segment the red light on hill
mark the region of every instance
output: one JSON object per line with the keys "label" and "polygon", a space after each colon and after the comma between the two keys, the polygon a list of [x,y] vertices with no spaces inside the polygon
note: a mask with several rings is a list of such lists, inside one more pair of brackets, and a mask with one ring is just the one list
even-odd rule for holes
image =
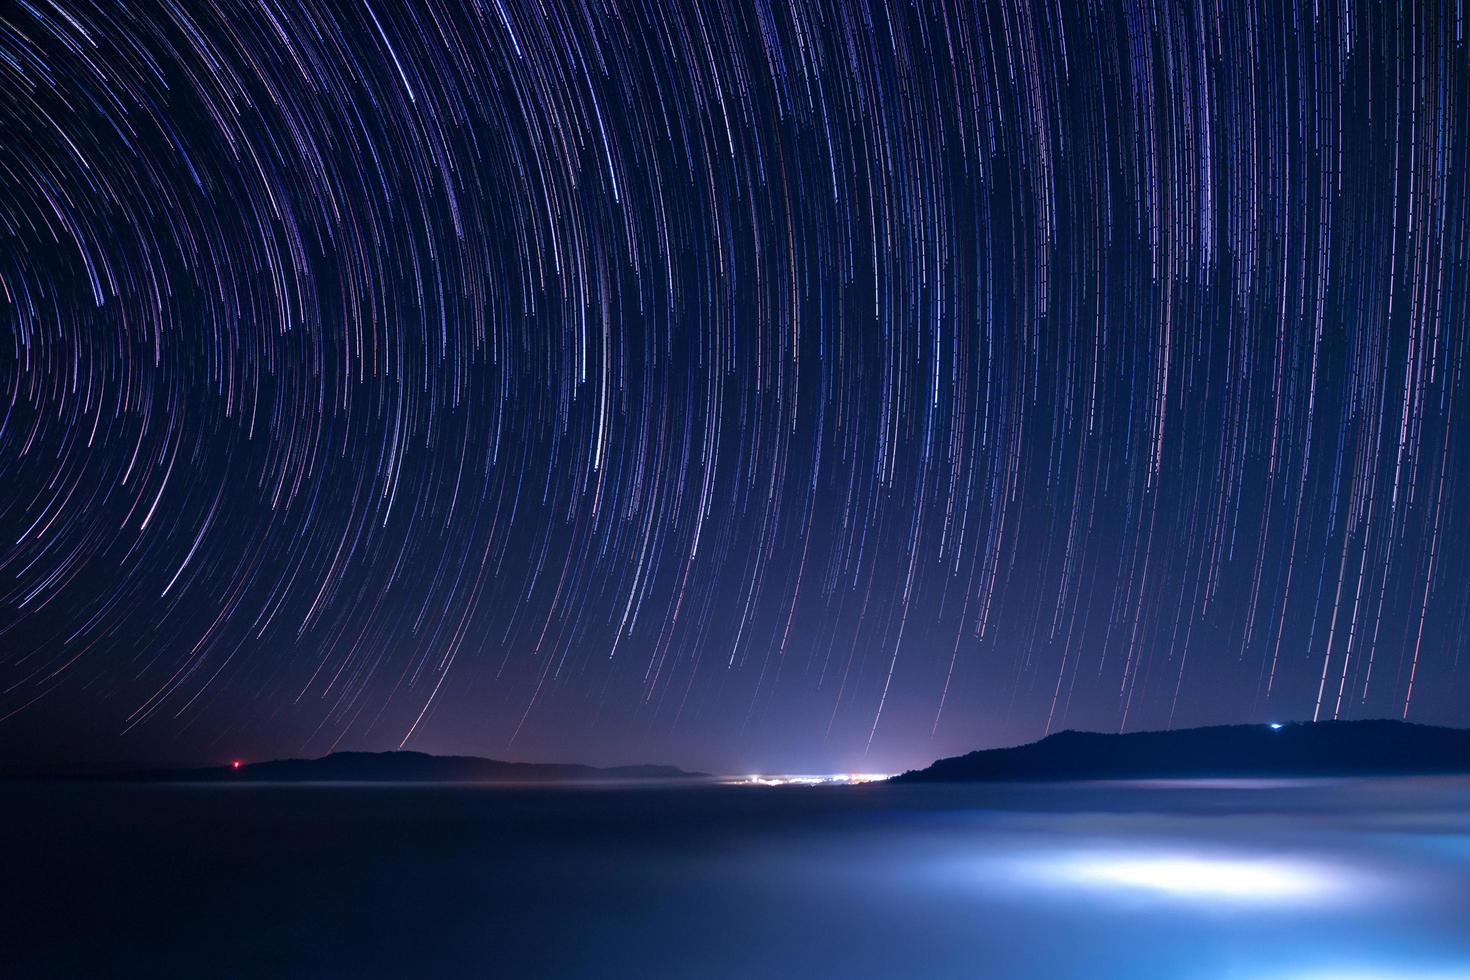
{"label": "red light on hill", "polygon": [[241,768],[242,762],[239,760],[234,760],[231,764],[233,769],[237,769]]}

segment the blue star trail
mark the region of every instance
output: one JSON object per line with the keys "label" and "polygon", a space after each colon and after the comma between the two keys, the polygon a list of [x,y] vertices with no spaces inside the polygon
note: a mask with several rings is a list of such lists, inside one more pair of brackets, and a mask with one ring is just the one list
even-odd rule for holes
{"label": "blue star trail", "polygon": [[1462,3],[1205,3],[522,0],[113,4],[19,0],[0,13],[0,733],[11,757],[201,759],[405,746],[525,757],[894,767],[1070,727],[1129,730],[1268,718],[1462,720],[1470,673],[1460,658],[1470,614],[1466,321],[1470,316],[1470,64]]}

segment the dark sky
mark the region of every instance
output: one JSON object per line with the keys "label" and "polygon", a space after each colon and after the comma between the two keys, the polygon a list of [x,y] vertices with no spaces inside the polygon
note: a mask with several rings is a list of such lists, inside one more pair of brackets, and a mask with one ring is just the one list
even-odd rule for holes
{"label": "dark sky", "polygon": [[1274,719],[1397,717],[1448,724],[1469,721],[1470,459],[1466,365],[1470,261],[1470,66],[1463,9],[1430,3],[734,2],[715,0],[279,0],[137,4],[24,0],[0,14],[0,768],[201,762],[393,747],[598,763],[664,761],[717,770],[891,770],[1068,727],[1126,730]]}

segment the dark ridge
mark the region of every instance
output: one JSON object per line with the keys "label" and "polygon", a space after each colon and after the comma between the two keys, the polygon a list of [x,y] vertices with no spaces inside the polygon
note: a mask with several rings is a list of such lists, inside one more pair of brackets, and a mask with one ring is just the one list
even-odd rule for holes
{"label": "dark ridge", "polygon": [[604,768],[575,764],[520,763],[465,756],[438,756],[409,751],[387,752],[337,752],[318,759],[288,759],[214,767],[144,771],[102,778],[126,781],[187,782],[427,782],[446,783],[540,783],[700,779],[708,775],[663,765],[633,765]]}
{"label": "dark ridge", "polygon": [[1470,730],[1422,725],[1390,720],[1285,723],[1276,728],[1266,724],[1220,726],[1122,734],[1065,731],[1023,746],[973,752],[936,761],[925,769],[906,772],[891,781],[902,782],[1082,780],[1166,778],[1323,776],[1470,773]]}

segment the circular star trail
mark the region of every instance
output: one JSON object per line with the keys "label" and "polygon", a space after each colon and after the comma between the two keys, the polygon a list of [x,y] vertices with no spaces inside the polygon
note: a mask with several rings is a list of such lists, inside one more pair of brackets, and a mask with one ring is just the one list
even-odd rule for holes
{"label": "circular star trail", "polygon": [[1067,727],[1130,729],[1270,718],[1396,717],[1454,722],[1470,693],[1466,389],[1470,66],[1461,5],[1199,3],[528,0],[108,4],[19,0],[0,15],[0,731],[11,758],[104,756],[193,759],[401,746],[529,757],[795,765],[862,760],[898,765]]}

